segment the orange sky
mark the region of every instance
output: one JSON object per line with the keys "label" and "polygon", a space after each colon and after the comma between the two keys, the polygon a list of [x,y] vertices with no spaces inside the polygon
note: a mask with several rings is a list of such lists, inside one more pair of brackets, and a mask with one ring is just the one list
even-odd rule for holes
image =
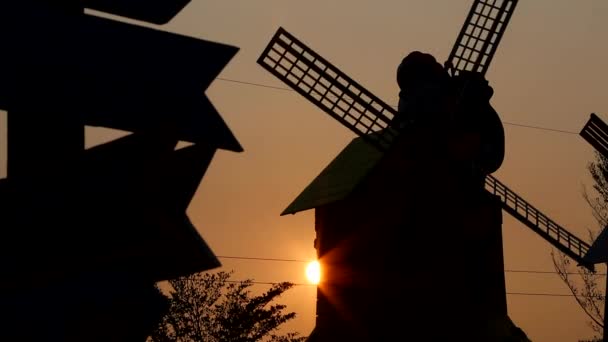
{"label": "orange sky", "polygon": [[[313,247],[314,231],[312,211],[284,217],[278,215],[290,202],[355,135],[295,93],[216,80],[206,92],[245,149],[244,153],[218,152],[188,211],[205,239],[218,255],[294,259],[312,259],[316,255]],[[255,63],[256,59],[278,27],[282,26],[385,101],[396,105],[398,90],[395,80],[396,67],[405,54],[413,50],[428,51],[444,62],[473,1],[433,0],[328,0],[289,1],[281,0],[194,0],[164,30],[237,46],[242,48],[219,77],[282,87],[281,83]],[[560,0],[521,0],[487,76],[495,91],[492,102],[504,122],[553,128],[578,133],[593,111],[608,121],[608,94],[604,83],[608,76],[608,2],[601,0],[574,1]],[[497,177],[556,221],[582,237],[586,237],[586,228],[597,228],[581,195],[582,186],[591,184],[585,166],[593,157],[593,149],[576,134],[550,132],[505,124],[507,148],[505,161]],[[509,296],[508,301],[510,317],[535,341],[565,342],[591,336],[586,320],[572,297]],[[505,213],[503,228],[506,270],[551,270],[550,245]],[[223,259],[224,269],[236,271],[236,278],[252,278],[257,281],[289,281],[305,284],[304,264],[294,262],[244,261]],[[287,327],[308,335],[314,325],[315,287],[298,285],[282,298],[299,317]],[[506,273],[508,292],[569,293],[555,274]],[[87,138],[90,145],[108,139],[112,135],[96,128]],[[0,114],[0,145],[5,146],[5,116]],[[5,150],[1,148],[0,161],[4,167]],[[448,265],[436,265],[437,273]]]}

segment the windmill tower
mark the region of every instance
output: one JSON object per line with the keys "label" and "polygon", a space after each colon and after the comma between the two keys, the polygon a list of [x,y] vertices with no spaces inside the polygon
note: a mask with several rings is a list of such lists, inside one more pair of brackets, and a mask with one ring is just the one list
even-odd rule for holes
{"label": "windmill tower", "polygon": [[[469,340],[495,340],[500,336],[519,333],[507,317],[502,246],[502,208],[579,264],[591,269],[592,265],[583,259],[590,246],[553,221],[490,174],[485,175],[485,191],[472,192],[446,148],[452,147],[451,126],[439,123],[403,130],[393,124],[397,111],[367,90],[288,32],[280,28],[259,58],[258,63],[321,109],[358,135],[285,210],[283,215],[315,208],[316,249],[324,268],[324,277],[317,296],[317,325],[311,337],[315,341],[345,340],[354,341],[379,341],[403,338],[404,334],[430,340],[459,337]],[[485,75],[517,4],[516,0],[475,0],[446,63],[453,77],[468,74]],[[447,263],[447,268],[434,268]],[[466,81],[461,91],[468,89]]]}

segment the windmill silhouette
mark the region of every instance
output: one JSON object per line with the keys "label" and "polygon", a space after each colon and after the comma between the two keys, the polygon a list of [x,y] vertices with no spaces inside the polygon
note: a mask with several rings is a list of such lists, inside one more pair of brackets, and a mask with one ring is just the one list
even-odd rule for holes
{"label": "windmill silhouette", "polygon": [[[590,118],[581,131],[580,136],[596,149],[599,154],[608,159],[608,125],[603,121],[594,113],[591,113]],[[608,263],[608,229],[605,227],[595,240],[584,257],[585,261],[594,265],[600,263]],[[608,318],[606,314],[608,307],[608,302],[604,295],[604,323],[603,340],[608,340],[608,332],[605,328],[608,327]],[[608,293],[608,280],[606,281],[605,294]]]}
{"label": "windmill silhouette", "polygon": [[[603,121],[594,113],[590,114],[590,118],[579,134],[604,157],[608,159],[608,125]],[[608,230],[604,228],[604,229],[596,239],[584,257],[586,262],[592,264],[603,263],[608,262]]]}
{"label": "windmill silhouette", "polygon": [[[344,236],[349,230],[348,226],[377,225],[380,220],[384,226],[399,224],[398,211],[406,212],[405,216],[417,216],[416,212],[406,208],[425,200],[418,198],[408,201],[407,197],[416,192],[421,197],[427,196],[418,183],[424,182],[434,189],[440,190],[441,197],[449,197],[451,183],[443,180],[449,173],[435,173],[430,166],[440,167],[444,165],[424,156],[435,151],[431,148],[441,140],[441,130],[411,131],[404,132],[392,123],[399,113],[284,29],[280,27],[258,60],[259,64],[321,109],[358,135],[287,208],[282,214],[291,214],[304,210],[315,208],[317,237],[315,244],[320,257],[329,256],[340,243],[344,245]],[[469,213],[475,222],[468,221],[468,225],[493,232],[479,240],[477,245],[471,244],[472,238],[441,230],[442,237],[478,250],[478,254],[464,260],[476,264],[469,269],[492,281],[484,295],[471,294],[471,300],[493,302],[483,309],[497,315],[506,314],[506,301],[504,294],[500,207],[559,250],[586,268],[593,269],[593,264],[584,259],[589,249],[589,245],[552,220],[492,175],[488,173],[485,178],[485,204]],[[445,64],[453,77],[469,73],[485,76],[517,4],[517,0],[475,0]],[[331,312],[331,306],[340,305],[321,289],[318,293],[316,338],[320,340],[335,338],[349,329],[357,332],[356,325],[345,326],[330,333],[319,328],[323,323],[322,316],[344,315],[346,310],[340,313]],[[348,283],[365,282],[345,270],[345,264],[364,269],[366,261],[353,261],[357,254],[369,255],[363,246],[373,238],[368,234],[358,242],[348,241],[354,250],[347,258],[334,263],[326,273],[348,274]],[[415,249],[422,255],[437,253],[436,245],[431,253],[426,245],[439,243],[439,237],[417,231],[409,240],[426,247]],[[461,205],[462,212],[451,211],[439,215],[455,215],[466,221],[463,212],[469,210],[466,203],[458,203],[462,199],[457,197],[444,208]],[[401,233],[393,231],[388,236],[384,230],[381,244],[398,248],[386,242]],[[426,207],[427,221],[441,220],[437,213]],[[373,209],[376,222],[360,212]],[[361,301],[361,293],[352,293],[351,301]],[[403,179],[412,178],[410,182],[396,178],[401,171]],[[490,259],[486,265],[476,259]],[[471,281],[463,289],[475,286]],[[372,332],[368,340],[378,337]],[[483,249],[478,247],[488,240]],[[453,249],[454,253],[467,253]],[[338,220],[348,220],[343,224]]]}

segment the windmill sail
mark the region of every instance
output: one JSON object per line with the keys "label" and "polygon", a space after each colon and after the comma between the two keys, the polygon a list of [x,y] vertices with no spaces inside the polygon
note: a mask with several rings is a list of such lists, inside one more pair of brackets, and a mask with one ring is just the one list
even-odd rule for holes
{"label": "windmill sail", "polygon": [[[580,132],[580,136],[582,137],[600,153],[603,157],[608,158],[608,125],[597,116],[596,114],[592,113],[588,121]],[[585,256],[584,260],[593,264],[608,262],[608,227],[605,227],[603,230],[595,240]]]}
{"label": "windmill sail", "polygon": [[[259,64],[335,119],[382,151],[386,151],[397,136],[397,131],[389,127],[390,121],[397,111],[374,95],[283,29],[279,29],[258,59]],[[537,233],[554,246],[585,267],[592,268],[583,258],[590,246],[554,222],[492,176],[488,175],[486,179],[486,190],[500,197],[503,209]]]}
{"label": "windmill sail", "polygon": [[506,186],[492,175],[487,175],[485,182],[485,189],[489,192],[499,197],[501,201],[503,209],[542,237],[562,252],[570,257],[581,265],[593,271],[593,266],[583,258],[589,250],[591,246],[552,220]]}
{"label": "windmill sail", "polygon": [[[257,61],[260,65],[335,119],[376,146],[382,149],[388,148],[398,133],[395,129],[388,129],[389,123],[396,114],[396,110],[370,92],[282,28],[279,28],[264,51]],[[379,132],[383,134],[370,134]]]}
{"label": "windmill sail", "polygon": [[484,76],[491,62],[517,4],[518,0],[476,0],[473,4],[449,56],[448,62],[453,68],[453,73],[457,74],[462,71],[470,71],[479,72]]}
{"label": "windmill sail", "polygon": [[590,118],[581,131],[580,136],[582,137],[598,151],[602,155],[608,158],[608,125],[599,118],[596,114],[592,113],[590,116]]}

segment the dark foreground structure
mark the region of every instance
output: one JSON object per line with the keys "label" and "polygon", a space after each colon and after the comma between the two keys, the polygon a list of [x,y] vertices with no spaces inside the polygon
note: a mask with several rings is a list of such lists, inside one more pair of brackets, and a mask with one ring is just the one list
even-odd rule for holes
{"label": "dark foreground structure", "polygon": [[[137,1],[86,0],[77,1],[14,0],[0,3],[0,45],[3,51],[0,63],[0,108],[8,112],[8,177],[0,181],[0,225],[2,233],[0,253],[0,341],[144,341],[167,309],[166,298],[155,289],[156,282],[218,267],[219,262],[187,217],[186,210],[217,148],[240,152],[242,148],[203,92],[238,50],[234,47],[84,14],[84,9],[89,8],[158,24],[166,23],[187,4],[189,0]],[[84,126],[99,126],[131,132],[125,137],[84,150]],[[179,141],[192,142],[188,147],[176,150]]]}

